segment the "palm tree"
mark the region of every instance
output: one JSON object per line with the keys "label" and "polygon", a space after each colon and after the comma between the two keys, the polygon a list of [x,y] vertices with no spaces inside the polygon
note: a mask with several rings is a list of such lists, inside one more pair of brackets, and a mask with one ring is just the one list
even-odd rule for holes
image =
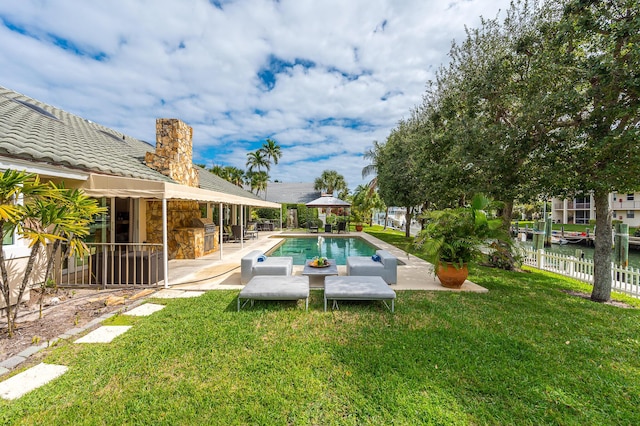
{"label": "palm tree", "polygon": [[244,177],[245,173],[242,169],[232,166],[226,166],[225,169],[226,176],[226,180],[227,180],[237,186],[242,187],[244,182]]}
{"label": "palm tree", "polygon": [[226,180],[225,173],[225,167],[221,165],[216,165],[218,164],[214,165],[210,168],[208,170],[209,172],[218,176]]}
{"label": "palm tree", "polygon": [[[90,199],[76,190],[66,190],[51,183],[47,185],[40,183],[36,175],[11,170],[7,170],[0,177],[0,269],[1,275],[0,286],[5,302],[9,337],[13,336],[18,310],[29,281],[33,279],[32,274],[40,249],[50,243],[58,241],[66,242],[75,253],[82,253],[86,246],[80,239],[89,234],[89,225],[95,215],[105,210],[97,206],[96,200]],[[3,234],[15,232],[28,242],[31,249],[22,277],[21,285],[18,289],[13,312],[8,268],[3,253]],[[20,198],[23,203],[16,203]]]}
{"label": "palm tree", "polygon": [[268,137],[260,150],[264,155],[269,162],[271,159],[276,166],[282,155],[281,148],[277,143],[277,142],[269,138]]}
{"label": "palm tree", "polygon": [[245,174],[247,179],[246,181],[250,186],[252,193],[255,189],[255,194],[258,195],[260,191],[266,191],[267,184],[269,175],[264,171],[249,171]]}
{"label": "palm tree", "polygon": [[320,177],[315,179],[314,186],[314,190],[325,190],[327,194],[333,194],[337,191],[340,198],[344,198],[348,192],[348,187],[346,182],[343,176],[336,171],[332,170],[326,170],[322,172]]}
{"label": "palm tree", "polygon": [[[267,138],[265,143],[260,150],[263,154],[269,164],[267,167],[267,170],[270,170],[270,161],[273,160],[274,164],[278,165],[278,161],[282,154],[281,149],[277,142],[269,138]],[[267,194],[267,183],[265,183],[264,195],[265,201]]]}
{"label": "palm tree", "polygon": [[[375,175],[372,179],[367,185],[371,196],[375,192],[377,193],[378,182],[377,171],[377,158],[379,154],[380,146],[378,142],[374,141],[374,146],[366,151],[363,156],[363,158],[370,161],[370,164],[366,165],[362,170],[362,177],[365,178],[371,175]],[[387,226],[388,206],[385,205],[385,217],[384,230]],[[378,197],[379,203],[384,204],[383,200]]]}
{"label": "palm tree", "polygon": [[264,167],[268,172],[270,169],[270,163],[268,159],[265,155],[263,151],[258,150],[256,151],[247,153],[247,159],[246,166],[248,167],[248,171],[251,172],[257,169],[257,171],[261,171]]}

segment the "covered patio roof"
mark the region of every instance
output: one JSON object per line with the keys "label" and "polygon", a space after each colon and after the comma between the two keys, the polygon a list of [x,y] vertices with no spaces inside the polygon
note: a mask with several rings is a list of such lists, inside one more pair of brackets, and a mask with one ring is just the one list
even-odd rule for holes
{"label": "covered patio roof", "polygon": [[281,204],[268,201],[235,195],[163,181],[156,181],[99,174],[90,174],[87,180],[80,185],[86,195],[93,197],[147,198],[192,200],[269,208],[280,208]]}

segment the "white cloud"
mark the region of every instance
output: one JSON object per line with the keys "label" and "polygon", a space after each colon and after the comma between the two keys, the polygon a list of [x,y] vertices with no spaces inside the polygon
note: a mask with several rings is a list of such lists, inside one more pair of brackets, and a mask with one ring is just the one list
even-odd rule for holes
{"label": "white cloud", "polygon": [[[367,164],[361,155],[375,140],[383,141],[395,124],[420,102],[427,81],[446,59],[452,39],[463,39],[465,26],[478,26],[480,14],[492,19],[510,0],[469,0],[449,2],[418,0],[323,0],[249,0],[223,1],[221,9],[204,0],[120,0],[107,2],[12,0],[0,3],[0,61],[3,65],[1,85],[152,143],[155,139],[155,117],[176,117],[194,127],[194,161],[245,167],[247,151],[255,149],[268,137],[274,138],[283,146],[283,159],[271,171],[272,178],[290,182],[311,181],[325,169],[333,169],[343,174],[352,188],[363,181],[360,170]],[[298,65],[276,69],[274,89],[266,91],[257,74],[273,60]]]}

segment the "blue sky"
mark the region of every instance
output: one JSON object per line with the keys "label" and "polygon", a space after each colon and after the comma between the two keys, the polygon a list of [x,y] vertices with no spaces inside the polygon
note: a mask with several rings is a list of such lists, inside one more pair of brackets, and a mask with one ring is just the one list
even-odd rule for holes
{"label": "blue sky", "polygon": [[327,168],[343,174],[351,188],[365,182],[360,172],[367,163],[361,156],[375,141],[384,141],[392,128],[421,100],[427,81],[434,78],[435,69],[448,61],[447,53],[453,40],[462,41],[466,27],[478,27],[481,16],[493,18],[508,7],[509,0],[276,0],[123,0],[101,1],[71,0],[5,0],[0,3],[0,85],[154,144],[156,117],[179,118],[194,128],[194,159],[196,163],[230,165],[245,169],[246,154],[260,147],[267,137],[280,143],[283,153],[280,163],[271,169],[271,179],[289,182],[311,182]]}

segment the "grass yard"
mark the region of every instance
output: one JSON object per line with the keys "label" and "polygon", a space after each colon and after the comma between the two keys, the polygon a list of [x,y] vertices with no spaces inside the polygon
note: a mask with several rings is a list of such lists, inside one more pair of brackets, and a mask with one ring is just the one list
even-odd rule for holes
{"label": "grass yard", "polygon": [[[486,295],[448,292],[399,292],[394,315],[380,303],[341,303],[341,311],[322,312],[322,291],[313,289],[308,313],[301,302],[260,302],[236,313],[236,291],[214,291],[195,299],[162,300],[168,307],[148,317],[134,320],[122,315],[113,319],[116,324],[134,324],[131,330],[108,345],[79,345],[67,343],[50,351],[45,361],[70,366],[70,370],[59,379],[12,402],[0,400],[0,424],[353,424],[595,424],[640,424],[640,310],[593,303],[564,291],[589,291],[583,284],[543,273],[513,273],[475,267],[470,278],[490,290]],[[404,236],[373,230],[378,237],[404,244]]]}

